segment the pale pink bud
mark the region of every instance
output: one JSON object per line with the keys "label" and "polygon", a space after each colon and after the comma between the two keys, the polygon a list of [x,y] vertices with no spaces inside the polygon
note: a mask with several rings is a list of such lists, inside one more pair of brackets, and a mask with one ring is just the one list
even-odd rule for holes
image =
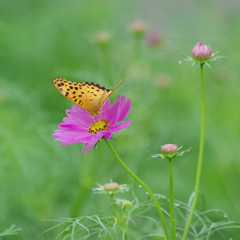
{"label": "pale pink bud", "polygon": [[146,24],[145,22],[140,20],[135,20],[137,21],[134,21],[131,25],[132,32],[136,35],[141,35],[145,34],[146,30],[147,29]]}
{"label": "pale pink bud", "polygon": [[161,36],[159,32],[155,30],[156,31],[152,31],[148,34],[147,38],[147,42],[151,45],[154,46],[158,45],[161,41],[161,39],[162,41]]}
{"label": "pale pink bud", "polygon": [[97,43],[101,44],[105,44],[109,42],[110,40],[110,34],[109,32],[101,31],[102,32],[98,32],[96,35],[96,39],[95,37]]}
{"label": "pale pink bud", "polygon": [[104,189],[108,191],[112,191],[120,189],[119,188],[119,184],[115,182],[110,182],[112,183],[107,183],[104,185]]}
{"label": "pale pink bud", "polygon": [[178,150],[178,146],[174,144],[166,144],[162,146],[161,147],[161,151],[163,155],[167,158],[171,158],[177,154]]}
{"label": "pale pink bud", "polygon": [[210,47],[206,45],[203,44],[203,43],[199,43],[193,48],[192,53],[192,57],[196,60],[200,62],[202,62],[206,61],[210,59],[212,55],[212,51]]}

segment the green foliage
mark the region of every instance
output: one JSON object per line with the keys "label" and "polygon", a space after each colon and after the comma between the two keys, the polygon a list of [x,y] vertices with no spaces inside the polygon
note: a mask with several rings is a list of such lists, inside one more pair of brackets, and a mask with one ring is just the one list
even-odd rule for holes
{"label": "green foliage", "polygon": [[19,234],[17,232],[22,229],[18,228],[15,228],[15,225],[12,225],[10,228],[6,229],[2,232],[0,232],[0,237],[11,235]]}
{"label": "green foliage", "polygon": [[[99,143],[96,150],[85,154],[81,153],[81,143],[70,146],[59,146],[51,135],[65,115],[65,110],[71,108],[71,103],[59,94],[52,85],[51,79],[60,76],[72,81],[93,81],[109,88],[113,87],[125,76],[125,81],[111,97],[113,101],[118,94],[125,95],[134,102],[129,117],[132,121],[132,126],[118,133],[112,143],[124,161],[157,192],[168,195],[166,163],[144,157],[149,152],[160,152],[160,146],[170,142],[187,149],[192,147],[191,153],[174,162],[175,194],[176,198],[186,202],[194,186],[198,146],[200,94],[199,69],[187,62],[179,65],[178,61],[184,58],[177,54],[190,55],[193,46],[200,41],[211,46],[213,52],[220,50],[220,55],[228,58],[211,64],[212,68],[206,70],[206,98],[207,102],[206,141],[201,188],[207,200],[207,209],[218,208],[228,213],[231,219],[237,221],[240,215],[238,186],[240,179],[239,151],[240,131],[238,106],[239,102],[239,33],[239,6],[237,2],[201,1],[153,1],[150,5],[147,1],[75,0],[68,1],[44,0],[30,1],[24,0],[15,2],[4,0],[0,3],[0,156],[0,221],[1,231],[14,224],[23,230],[16,236],[6,236],[7,240],[22,239],[48,240],[56,238],[59,232],[54,229],[42,235],[44,231],[52,226],[50,222],[41,221],[45,219],[72,218],[85,215],[90,216],[106,210],[105,199],[100,200],[89,194],[89,189],[97,182],[106,182],[110,179],[123,183],[132,184],[131,180],[116,162],[103,142]],[[136,19],[144,19],[149,29],[156,28],[162,32],[163,40],[158,47],[148,45],[145,39],[139,47],[135,49],[134,40],[130,30],[130,23]],[[105,57],[95,42],[95,34],[102,30],[110,32],[111,38]],[[142,200],[146,198],[144,191],[136,186],[136,191]],[[232,231],[229,238],[238,239],[240,230]],[[205,207],[199,204],[198,209],[205,212]]]}
{"label": "green foliage", "polygon": [[[54,240],[61,239],[77,239],[81,240],[90,239],[111,239],[115,240],[120,239],[129,239],[124,237],[124,231],[127,229],[128,234],[131,238],[136,240],[147,239],[155,240],[160,239],[165,239],[163,235],[163,230],[159,228],[159,224],[154,215],[152,210],[155,207],[151,199],[141,202],[136,198],[132,201],[132,208],[124,209],[119,205],[117,199],[114,200],[113,212],[109,210],[105,216],[94,215],[90,216],[83,216],[75,218],[67,218],[56,220],[46,220],[58,223],[44,232],[55,230],[57,228],[59,233]],[[202,212],[195,211],[193,220],[189,234],[190,239],[206,240],[213,239],[228,239],[226,230],[233,229],[240,229],[240,223],[230,220],[228,216],[223,210],[213,209]],[[182,239],[182,236],[189,211],[190,211],[190,205],[180,201],[174,201],[177,221],[177,233],[178,239]],[[163,210],[166,216],[170,218],[170,214],[168,208],[169,202],[168,198],[159,194],[155,195],[164,207]],[[106,201],[106,204],[110,205],[110,201]],[[149,217],[149,213],[153,216],[154,217]],[[215,221],[217,216],[218,221]]]}

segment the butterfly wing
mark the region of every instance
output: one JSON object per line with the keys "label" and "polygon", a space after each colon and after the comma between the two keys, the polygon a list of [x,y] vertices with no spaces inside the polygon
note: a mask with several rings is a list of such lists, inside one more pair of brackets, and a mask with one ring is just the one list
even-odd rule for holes
{"label": "butterfly wing", "polygon": [[119,82],[117,86],[113,89],[111,89],[111,90],[92,82],[80,82],[78,83],[69,81],[63,78],[53,78],[52,81],[54,85],[60,93],[75,104],[84,109],[90,112],[90,115],[93,116],[99,115],[102,106],[106,100],[112,93],[123,81],[123,80]]}
{"label": "butterfly wing", "polygon": [[[92,105],[96,106],[100,106],[95,110],[97,111],[101,110],[100,109],[107,99],[108,98],[109,98],[112,93],[123,83],[123,80],[122,80],[114,87],[116,88],[110,89],[112,90],[107,89],[104,87],[101,88],[103,88],[109,91],[105,91],[101,93],[101,97],[97,98],[94,99],[94,104]],[[98,84],[95,85],[98,85],[100,87]]]}

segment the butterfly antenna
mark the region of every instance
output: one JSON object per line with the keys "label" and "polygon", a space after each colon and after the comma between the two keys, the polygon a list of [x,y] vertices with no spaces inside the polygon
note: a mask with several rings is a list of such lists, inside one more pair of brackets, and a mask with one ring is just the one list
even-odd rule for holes
{"label": "butterfly antenna", "polygon": [[116,87],[112,89],[112,92],[116,90],[124,81],[125,78],[124,78],[115,86]]}
{"label": "butterfly antenna", "polygon": [[107,98],[105,100],[110,97],[111,94],[124,82],[124,79],[123,79],[112,89],[111,90],[110,94],[108,94]]}
{"label": "butterfly antenna", "polygon": [[100,112],[102,113],[109,109],[113,108],[119,105],[119,103],[116,104],[111,106],[107,108]]}

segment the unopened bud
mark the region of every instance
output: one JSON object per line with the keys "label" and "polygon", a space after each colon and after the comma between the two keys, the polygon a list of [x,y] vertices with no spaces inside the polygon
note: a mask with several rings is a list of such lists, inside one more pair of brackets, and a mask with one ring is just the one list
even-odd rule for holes
{"label": "unopened bud", "polygon": [[131,201],[124,199],[117,199],[116,204],[117,202],[117,206],[118,205],[123,209],[127,210],[132,208],[133,207],[133,203]]}
{"label": "unopened bud", "polygon": [[160,44],[162,40],[162,38],[160,34],[157,30],[153,30],[155,31],[152,31],[148,34],[147,39],[147,43],[148,41],[149,45],[154,46],[156,46]]}
{"label": "unopened bud", "polygon": [[212,55],[212,51],[210,47],[206,45],[202,44],[204,43],[199,43],[193,48],[192,53],[192,57],[197,61],[201,63],[201,62],[205,62],[209,60],[210,59]]}
{"label": "unopened bud", "polygon": [[104,44],[104,45],[108,43],[109,43],[110,39],[110,33],[105,31],[100,31],[102,32],[98,32],[96,35],[95,39],[98,44]]}
{"label": "unopened bud", "polygon": [[174,144],[166,144],[162,146],[161,147],[161,151],[165,158],[171,159],[172,158],[178,153],[178,146]]}
{"label": "unopened bud", "polygon": [[112,191],[120,189],[119,188],[119,184],[115,182],[110,182],[112,183],[107,183],[104,185],[104,189],[108,191]]}
{"label": "unopened bud", "polygon": [[131,25],[132,33],[133,31],[134,35],[139,36],[141,36],[145,34],[147,28],[145,22],[144,22],[140,20],[138,20],[134,21]]}

